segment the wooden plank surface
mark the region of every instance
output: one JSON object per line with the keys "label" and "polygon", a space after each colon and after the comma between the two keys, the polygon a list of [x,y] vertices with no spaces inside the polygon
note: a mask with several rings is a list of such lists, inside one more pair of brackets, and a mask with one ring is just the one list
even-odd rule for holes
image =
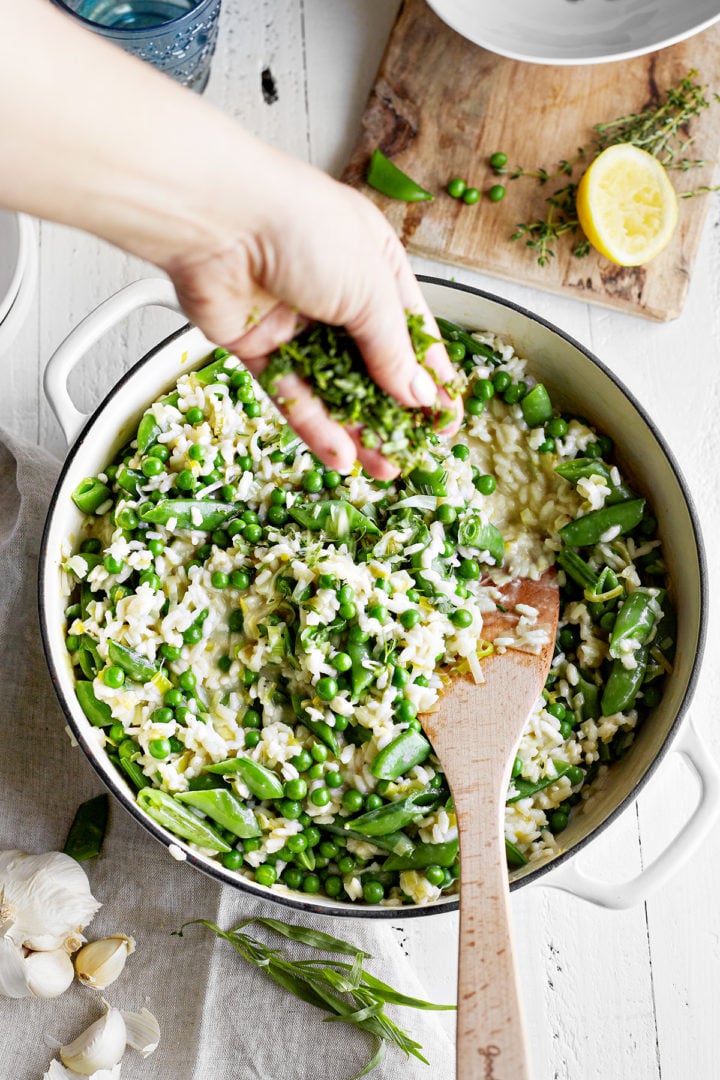
{"label": "wooden plank surface", "polygon": [[[485,198],[469,207],[443,193],[449,179],[458,175],[485,192],[497,180],[487,162],[489,154],[502,149],[513,166],[554,169],[558,162],[574,157],[578,147],[591,145],[594,125],[645,108],[694,68],[700,72],[700,81],[716,81],[720,65],[720,24],[677,46],[633,60],[594,66],[550,67],[510,61],[476,46],[445,26],[422,0],[404,0],[363,115],[361,134],[343,178],[366,193],[383,209],[410,252],[662,321],[674,318],[682,311],[709,202],[706,196],[680,200],[679,224],[668,248],[646,267],[620,268],[594,252],[581,260],[572,254],[573,241],[567,236],[556,244],[556,258],[543,268],[522,240],[510,240],[517,224],[545,217],[547,196],[568,183],[565,175],[542,186],[532,179],[506,180],[507,197],[495,204]],[[368,188],[363,179],[371,152],[378,146],[404,171],[437,195],[435,201],[407,204],[388,199]],[[715,105],[693,123],[690,157],[711,163],[687,172],[673,171],[670,176],[679,192],[711,184],[720,141],[720,106]],[[573,178],[578,179],[584,166],[578,165]]]}

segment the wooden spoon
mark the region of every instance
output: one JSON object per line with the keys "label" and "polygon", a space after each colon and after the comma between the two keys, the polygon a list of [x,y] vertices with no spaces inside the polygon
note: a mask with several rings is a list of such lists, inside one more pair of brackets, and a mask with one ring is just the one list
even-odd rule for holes
{"label": "wooden spoon", "polygon": [[504,811],[513,755],[531,710],[541,694],[552,660],[558,618],[559,600],[555,571],[551,568],[537,581],[521,579],[502,587],[502,606],[508,609],[484,616],[482,637],[489,641],[512,630],[519,618],[514,608],[520,603],[538,610],[537,627],[548,630],[548,642],[537,655],[512,649],[490,654],[482,663],[486,683],[476,685],[471,676],[453,678],[443,695],[437,712],[422,716],[422,723],[442,763],[454,800],[458,823],[461,858],[456,1080],[529,1080],[530,1075],[510,932],[508,874],[504,842]]}

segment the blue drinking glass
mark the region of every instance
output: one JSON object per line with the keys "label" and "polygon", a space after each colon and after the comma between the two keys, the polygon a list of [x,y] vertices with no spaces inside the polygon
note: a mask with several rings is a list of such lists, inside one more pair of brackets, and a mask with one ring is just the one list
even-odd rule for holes
{"label": "blue drinking glass", "polygon": [[221,0],[52,0],[55,4],[82,25],[102,37],[119,45],[128,52],[148,62],[191,90],[202,94],[209,79],[211,61],[217,39]]}

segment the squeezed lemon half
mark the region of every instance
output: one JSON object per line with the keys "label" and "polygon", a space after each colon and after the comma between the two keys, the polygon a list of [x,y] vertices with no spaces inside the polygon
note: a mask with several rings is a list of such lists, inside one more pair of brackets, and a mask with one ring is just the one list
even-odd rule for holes
{"label": "squeezed lemon half", "polygon": [[579,222],[589,241],[599,252],[613,262],[622,266],[638,266],[650,261],[668,244],[676,225],[678,209],[677,196],[661,163],[649,153],[631,144],[609,146],[593,162],[581,178],[577,193],[577,210]]}

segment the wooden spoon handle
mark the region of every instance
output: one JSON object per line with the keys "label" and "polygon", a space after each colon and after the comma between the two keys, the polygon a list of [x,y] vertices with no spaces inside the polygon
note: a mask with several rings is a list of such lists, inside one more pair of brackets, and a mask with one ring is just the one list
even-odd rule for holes
{"label": "wooden spoon handle", "polygon": [[526,1050],[526,1040],[518,991],[509,920],[508,874],[504,846],[504,831],[501,824],[489,834],[481,835],[471,827],[473,822],[482,820],[481,802],[489,795],[476,789],[457,805],[460,836],[461,867],[457,1042],[457,1080],[530,1080],[531,1075]]}

